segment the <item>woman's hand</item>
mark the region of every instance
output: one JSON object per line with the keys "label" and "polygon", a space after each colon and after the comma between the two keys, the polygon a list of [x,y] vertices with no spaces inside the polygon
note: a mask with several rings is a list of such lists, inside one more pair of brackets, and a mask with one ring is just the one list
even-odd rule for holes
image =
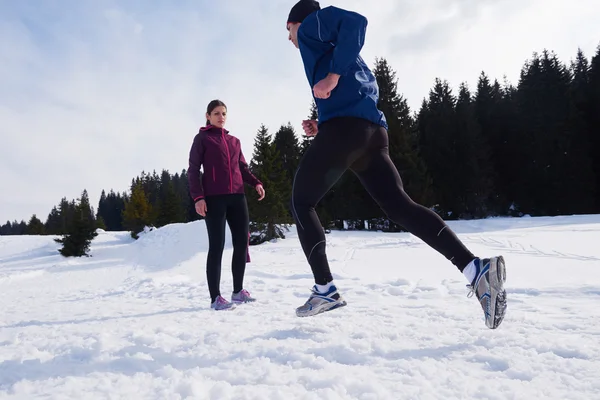
{"label": "woman's hand", "polygon": [[204,217],[206,216],[207,209],[206,202],[204,199],[202,199],[195,203],[195,209],[198,214]]}
{"label": "woman's hand", "polygon": [[260,184],[255,187],[256,190],[259,195],[259,201],[263,199],[265,196],[265,191],[262,185]]}

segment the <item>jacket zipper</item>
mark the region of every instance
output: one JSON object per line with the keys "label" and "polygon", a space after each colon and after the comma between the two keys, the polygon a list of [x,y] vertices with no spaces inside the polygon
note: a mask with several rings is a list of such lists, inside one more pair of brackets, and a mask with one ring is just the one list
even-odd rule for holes
{"label": "jacket zipper", "polygon": [[224,131],[222,128],[222,139],[224,142],[226,148],[227,154],[228,166],[229,170],[230,186],[230,193],[234,192],[233,191],[232,186],[232,177],[231,164],[229,148],[226,140]]}
{"label": "jacket zipper", "polygon": [[213,165],[212,169],[213,181],[216,182],[215,169]]}

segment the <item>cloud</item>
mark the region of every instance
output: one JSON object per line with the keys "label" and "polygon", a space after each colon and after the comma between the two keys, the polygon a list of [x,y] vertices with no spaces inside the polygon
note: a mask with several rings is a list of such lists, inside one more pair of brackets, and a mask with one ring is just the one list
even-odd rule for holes
{"label": "cloud", "polygon": [[[284,20],[295,1],[279,0],[209,2],[185,0],[174,4],[165,0],[150,3],[139,1],[120,2],[107,0],[102,2],[84,1],[70,4],[68,8],[56,2],[0,2],[0,181],[3,187],[0,202],[0,220],[27,219],[35,212],[43,221],[50,210],[63,196],[76,199],[85,187],[96,205],[101,189],[127,190],[131,179],[142,171],[168,169],[173,173],[186,168],[189,146],[204,118],[206,103],[217,97],[229,105],[228,129],[241,139],[246,159],[251,158],[255,133],[262,122],[273,132],[290,121],[299,133],[301,120],[309,114],[311,95],[298,51],[288,43]],[[449,80],[455,88],[463,80],[473,84],[482,70],[499,79],[505,74],[515,83],[524,60],[544,47],[555,49],[563,61],[574,57],[578,45],[590,56],[600,36],[597,20],[599,6],[593,0],[582,0],[577,8],[558,0],[513,0],[483,1],[467,0],[415,2],[346,0],[333,4],[363,13],[369,21],[363,59],[372,64],[376,57],[385,56],[398,74],[399,88],[415,111],[438,76]],[[321,1],[322,8],[331,3]]]}
{"label": "cloud", "polygon": [[427,2],[428,7],[414,2],[398,2],[395,15],[403,15],[401,21],[392,28],[388,34],[377,33],[389,43],[385,54],[390,54],[389,61],[397,70],[400,77],[411,76],[410,80],[399,81],[399,88],[404,91],[413,109],[418,107],[436,78],[447,79],[455,89],[462,82],[466,82],[474,89],[479,74],[484,70],[492,79],[497,78],[501,83],[505,76],[510,83],[517,84],[520,70],[524,63],[535,51],[539,52],[545,48],[555,50],[561,59],[567,62],[575,56],[578,46],[582,47],[588,56],[592,56],[596,46],[600,43],[600,26],[594,22],[600,15],[600,4],[591,0],[584,0],[575,7],[561,0],[486,0],[433,0]]}

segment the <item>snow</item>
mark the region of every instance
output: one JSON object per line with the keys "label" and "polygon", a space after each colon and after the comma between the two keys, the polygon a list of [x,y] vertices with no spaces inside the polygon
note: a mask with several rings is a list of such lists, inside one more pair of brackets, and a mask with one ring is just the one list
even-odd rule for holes
{"label": "snow", "polygon": [[[504,255],[507,263],[508,312],[503,323],[496,331],[485,328],[482,311],[474,298],[467,298],[466,280],[451,263],[410,234],[334,231],[326,237],[332,272],[349,306],[311,318],[297,318],[293,310],[307,299],[313,281],[293,228],[286,239],[251,247],[252,262],[248,264],[245,285],[259,301],[221,312],[210,311],[204,268],[207,247],[204,222],[171,225],[144,233],[136,242],[125,232],[101,232],[91,246],[92,258],[65,259],[56,252],[60,246],[49,237],[0,237],[0,398],[5,399],[363,399],[593,399],[600,389],[600,215],[545,218],[502,218],[448,223],[471,250],[481,256]],[[231,242],[227,236],[223,267],[222,293],[229,297]]]}

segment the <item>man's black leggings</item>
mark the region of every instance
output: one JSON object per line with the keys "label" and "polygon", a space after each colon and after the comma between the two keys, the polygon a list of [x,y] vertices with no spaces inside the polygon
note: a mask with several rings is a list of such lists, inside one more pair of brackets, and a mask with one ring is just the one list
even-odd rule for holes
{"label": "man's black leggings", "polygon": [[233,279],[233,291],[238,292],[243,289],[243,282],[247,258],[249,226],[249,217],[246,199],[244,194],[226,194],[228,195],[206,196],[207,211],[205,221],[208,233],[209,243],[206,270],[208,285],[212,303],[220,294],[221,263],[226,234],[226,221],[230,228],[233,248],[232,264],[231,264]]}
{"label": "man's black leggings", "polygon": [[387,130],[381,126],[360,118],[344,117],[330,120],[323,123],[301,161],[294,177],[291,206],[303,250],[311,267],[317,284],[325,284],[333,280],[327,259],[325,235],[314,207],[339,179],[347,169],[351,169],[357,176],[367,191],[391,220],[421,239],[448,259],[462,271],[474,257],[439,216],[434,212],[414,202],[404,191],[401,178],[389,155]]}

